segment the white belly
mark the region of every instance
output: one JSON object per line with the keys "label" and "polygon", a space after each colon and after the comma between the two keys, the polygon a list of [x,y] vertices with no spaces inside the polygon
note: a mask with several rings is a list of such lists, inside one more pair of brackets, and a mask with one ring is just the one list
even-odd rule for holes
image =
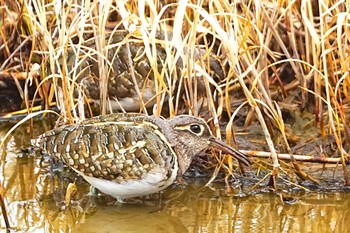
{"label": "white belly", "polygon": [[84,178],[90,184],[98,189],[102,192],[110,195],[116,198],[120,201],[126,198],[137,197],[159,192],[169,186],[175,181],[177,173],[177,169],[174,169],[170,177],[167,177],[167,173],[164,168],[157,167],[153,169],[142,177],[142,179],[138,180],[133,180],[125,181],[118,183],[113,180],[107,180],[101,179],[94,177],[87,176],[80,172],[75,169],[74,170]]}

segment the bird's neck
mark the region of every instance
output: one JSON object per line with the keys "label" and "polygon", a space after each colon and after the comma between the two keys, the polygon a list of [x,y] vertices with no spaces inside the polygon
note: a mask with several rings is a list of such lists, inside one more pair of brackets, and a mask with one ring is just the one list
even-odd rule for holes
{"label": "bird's neck", "polygon": [[181,141],[181,138],[177,136],[172,129],[168,122],[160,118],[158,118],[152,117],[150,121],[157,125],[162,132],[165,136],[165,137],[175,152],[177,157],[178,165],[179,169],[178,170],[177,177],[181,177],[186,171],[189,167],[195,154],[191,147],[187,147],[183,145],[188,142]]}
{"label": "bird's neck", "polygon": [[186,172],[190,165],[194,156],[190,153],[193,152],[189,150],[185,150],[185,148],[180,144],[178,145],[176,145],[175,148],[174,148],[178,158],[177,157],[178,161],[179,168],[178,173],[178,177],[180,177]]}

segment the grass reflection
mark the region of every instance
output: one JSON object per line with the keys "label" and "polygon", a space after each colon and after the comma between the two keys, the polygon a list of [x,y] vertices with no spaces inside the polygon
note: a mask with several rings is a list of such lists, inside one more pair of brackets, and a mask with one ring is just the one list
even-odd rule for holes
{"label": "grass reflection", "polygon": [[[145,199],[136,199],[128,203],[121,204],[111,197],[103,195],[89,196],[90,186],[68,170],[56,165],[39,153],[30,153],[19,148],[28,141],[23,135],[23,131],[15,132],[7,142],[4,160],[1,164],[1,180],[10,223],[13,230],[28,232],[347,232],[346,222],[350,222],[350,193],[345,190],[333,192],[293,192],[289,193],[295,201],[291,204],[283,204],[279,196],[265,190],[260,191],[251,195],[242,195],[238,188],[228,195],[222,183],[212,183],[209,187],[205,187],[206,179],[195,178],[187,180],[189,184],[184,187],[175,185],[165,190],[161,197],[155,195]],[[64,198],[67,185],[75,180],[78,189],[72,196],[72,201],[69,207],[64,207]],[[1,228],[5,229],[4,219],[1,219]]]}

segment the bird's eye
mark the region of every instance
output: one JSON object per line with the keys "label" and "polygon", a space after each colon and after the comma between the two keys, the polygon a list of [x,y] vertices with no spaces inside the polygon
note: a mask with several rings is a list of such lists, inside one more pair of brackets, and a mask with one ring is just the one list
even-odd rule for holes
{"label": "bird's eye", "polygon": [[194,124],[190,126],[190,130],[194,133],[197,134],[201,133],[202,129],[200,126],[201,125],[195,124]]}

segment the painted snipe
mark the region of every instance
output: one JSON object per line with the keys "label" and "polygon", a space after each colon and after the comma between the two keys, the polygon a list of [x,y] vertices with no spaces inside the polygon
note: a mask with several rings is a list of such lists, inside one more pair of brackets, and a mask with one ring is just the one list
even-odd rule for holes
{"label": "painted snipe", "polygon": [[209,147],[217,148],[232,156],[248,167],[251,162],[245,155],[229,146],[213,136],[208,126],[204,120],[193,116],[182,115],[167,119],[139,114],[128,114],[114,114],[92,118],[77,124],[68,125],[46,132],[38,138],[37,143],[44,151],[53,157],[61,160],[84,178],[88,182],[99,190],[120,200],[131,197],[142,196],[160,191],[169,186],[185,173],[194,157]]}
{"label": "painted snipe", "polygon": [[[177,52],[172,53],[165,49],[164,33],[157,33],[155,47],[157,63],[153,68],[146,53],[144,40],[133,33],[123,30],[117,30],[108,37],[109,44],[106,58],[110,63],[108,75],[107,95],[110,101],[110,105],[114,110],[139,111],[141,104],[140,97],[136,89],[138,87],[144,103],[147,107],[151,107],[155,104],[156,98],[160,90],[156,90],[155,80],[164,80],[163,85],[171,85],[180,88],[182,93],[183,85],[180,85],[178,81],[174,82],[175,80],[179,80],[184,64],[181,58],[175,59],[176,63],[176,70],[170,72],[168,66],[165,65],[171,56],[175,57]],[[97,61],[100,53],[94,53],[89,56],[84,55],[96,50],[95,40],[87,40],[81,47],[86,49],[83,54],[84,59],[77,59],[76,54],[76,50],[69,50],[67,57],[67,62],[73,71],[76,60],[79,60],[79,73],[81,73],[77,79],[78,84],[84,92],[84,95],[99,105],[101,92],[100,81],[101,79],[100,74],[101,66]],[[208,55],[208,51],[195,48],[193,56],[194,62],[199,62],[205,67],[210,67],[211,72],[209,74],[218,82],[226,77],[220,62],[218,58],[212,54]],[[198,85],[199,93],[205,92],[205,88],[201,78],[199,78]],[[185,49],[181,54],[186,54],[190,53],[190,49]],[[172,85],[166,81],[167,77],[171,81]],[[175,89],[174,94],[179,90]]]}

